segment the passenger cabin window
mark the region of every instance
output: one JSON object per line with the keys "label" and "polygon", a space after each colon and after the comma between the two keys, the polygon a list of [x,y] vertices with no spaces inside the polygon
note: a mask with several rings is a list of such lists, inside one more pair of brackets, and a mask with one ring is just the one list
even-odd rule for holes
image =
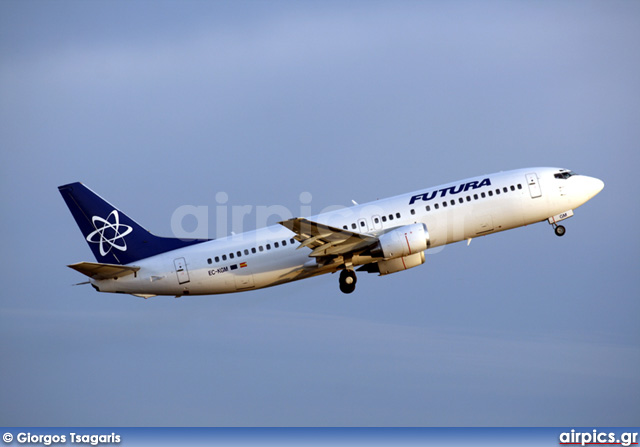
{"label": "passenger cabin window", "polygon": [[351,225],[352,229],[356,229],[357,227],[355,223],[352,223]]}
{"label": "passenger cabin window", "polygon": [[431,210],[430,206],[428,205],[427,204],[426,209],[427,212]]}
{"label": "passenger cabin window", "polygon": [[287,245],[287,243],[285,239],[284,241],[283,239],[282,244],[283,247]]}
{"label": "passenger cabin window", "polygon": [[227,260],[227,255],[225,254],[223,255],[222,256],[222,260],[225,261]]}
{"label": "passenger cabin window", "polygon": [[291,238],[290,241],[291,244],[294,244],[294,238]]}
{"label": "passenger cabin window", "polygon": [[361,221],[360,224],[361,227],[364,227],[365,226],[365,222],[363,221]]}
{"label": "passenger cabin window", "polygon": [[512,184],[510,187],[511,191],[515,191],[515,188]]}
{"label": "passenger cabin window", "polygon": [[249,250],[247,249],[245,249],[244,252],[245,255],[249,255]]}
{"label": "passenger cabin window", "polygon": [[266,244],[266,249],[269,250],[271,249],[271,245],[270,244]]}
{"label": "passenger cabin window", "polygon": [[393,220],[394,218],[392,214],[391,214],[387,217],[389,217],[389,220]]}
{"label": "passenger cabin window", "polygon": [[517,187],[520,191],[522,189],[522,185],[520,184],[518,184]]}
{"label": "passenger cabin window", "polygon": [[207,259],[208,264],[212,264],[212,259],[210,258]]}
{"label": "passenger cabin window", "polygon": [[435,209],[439,209],[439,204],[435,203],[437,204],[434,204]]}
{"label": "passenger cabin window", "polygon": [[386,216],[382,216],[382,221],[384,222],[388,221],[387,220]]}
{"label": "passenger cabin window", "polygon": [[343,225],[343,229],[348,230],[348,229],[347,225]]}
{"label": "passenger cabin window", "polygon": [[264,247],[262,246],[260,246],[258,247],[260,252],[263,252],[264,251]]}
{"label": "passenger cabin window", "polygon": [[255,254],[257,250],[255,249],[257,248],[253,247],[252,246],[251,251],[254,255]]}
{"label": "passenger cabin window", "polygon": [[241,251],[237,251],[237,257],[241,257],[242,256],[242,252]]}
{"label": "passenger cabin window", "polygon": [[378,224],[380,222],[378,217],[377,216],[374,220],[375,223]]}
{"label": "passenger cabin window", "polygon": [[401,217],[401,215],[398,211],[396,214],[396,218],[400,219]]}
{"label": "passenger cabin window", "polygon": [[219,256],[216,256],[215,259],[215,261],[217,264],[220,260]]}
{"label": "passenger cabin window", "polygon": [[504,193],[507,193],[508,191],[507,187],[504,187],[503,190]]}
{"label": "passenger cabin window", "polygon": [[415,215],[415,210],[413,209],[410,210],[411,214],[411,215]]}
{"label": "passenger cabin window", "polygon": [[277,242],[274,243],[274,248],[279,248],[279,243]]}
{"label": "passenger cabin window", "polygon": [[234,259],[234,254],[233,253],[229,253],[229,255],[230,259]]}

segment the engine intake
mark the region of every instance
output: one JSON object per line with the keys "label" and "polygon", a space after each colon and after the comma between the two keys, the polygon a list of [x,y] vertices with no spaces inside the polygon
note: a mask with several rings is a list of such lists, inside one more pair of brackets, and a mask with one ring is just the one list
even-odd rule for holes
{"label": "engine intake", "polygon": [[394,259],[414,255],[420,253],[427,249],[429,242],[429,235],[425,225],[421,223],[418,223],[396,228],[379,236],[379,242],[371,251],[372,256],[384,258],[386,260]]}

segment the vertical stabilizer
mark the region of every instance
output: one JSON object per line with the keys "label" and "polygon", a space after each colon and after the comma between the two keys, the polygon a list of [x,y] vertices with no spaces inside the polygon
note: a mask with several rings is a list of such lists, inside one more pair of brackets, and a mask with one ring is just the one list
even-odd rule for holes
{"label": "vertical stabilizer", "polygon": [[159,237],[150,233],[122,212],[106,201],[81,183],[77,182],[58,187],[60,192],[77,223],[81,231],[99,263],[114,264],[127,264],[162,253],[198,243],[204,240],[185,240],[174,238]]}

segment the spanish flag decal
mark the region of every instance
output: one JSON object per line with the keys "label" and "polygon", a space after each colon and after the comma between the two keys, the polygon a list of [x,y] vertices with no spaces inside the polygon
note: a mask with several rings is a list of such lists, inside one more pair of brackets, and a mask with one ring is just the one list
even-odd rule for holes
{"label": "spanish flag decal", "polygon": [[247,263],[245,262],[243,262],[239,264],[240,268],[244,268],[247,267]]}

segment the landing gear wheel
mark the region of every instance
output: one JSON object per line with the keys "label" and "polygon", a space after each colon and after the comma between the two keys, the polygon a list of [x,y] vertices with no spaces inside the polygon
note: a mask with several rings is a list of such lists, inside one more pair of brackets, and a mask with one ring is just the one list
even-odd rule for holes
{"label": "landing gear wheel", "polygon": [[560,237],[564,235],[566,232],[566,230],[564,226],[560,225],[557,225],[554,230],[556,235]]}
{"label": "landing gear wheel", "polygon": [[352,270],[342,270],[340,274],[339,282],[339,286],[341,291],[346,294],[352,293],[355,290],[357,279],[355,272]]}

